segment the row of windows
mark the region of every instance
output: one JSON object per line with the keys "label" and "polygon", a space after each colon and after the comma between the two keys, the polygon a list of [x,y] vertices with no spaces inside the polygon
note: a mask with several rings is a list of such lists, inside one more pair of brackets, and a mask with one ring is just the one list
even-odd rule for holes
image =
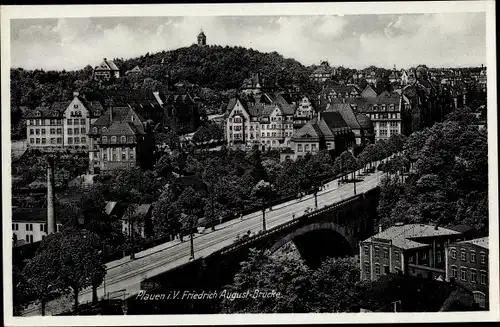
{"label": "row of windows", "polygon": [[79,143],[86,143],[86,137],[68,137],[68,144]]}
{"label": "row of windows", "polygon": [[[302,144],[297,144],[297,151],[300,152],[317,151],[317,145],[315,144],[310,144],[312,145],[306,144],[305,143],[304,148]],[[310,150],[309,148],[310,146]]]}
{"label": "row of windows", "polygon": [[79,134],[86,134],[86,128],[82,127],[84,128],[69,128],[67,129],[67,133],[68,135]]}
{"label": "row of windows", "polygon": [[67,125],[85,125],[86,123],[86,119],[84,118],[79,118],[81,119],[75,118],[77,119],[67,119]]}
{"label": "row of windows", "polygon": [[[47,144],[47,140],[49,139],[43,138],[30,138],[30,144]],[[62,138],[50,138],[50,144],[62,144]]]}
{"label": "row of windows", "polygon": [[[110,141],[110,143],[117,143],[117,136],[111,136]],[[121,136],[120,139],[120,143],[127,143],[127,137],[125,136]],[[102,143],[108,143],[108,138],[107,136],[103,136],[102,139]],[[134,138],[130,136],[128,138],[128,142],[131,143],[134,141]]]}
{"label": "row of windows", "polygon": [[27,121],[27,125],[33,125],[37,126],[46,125],[62,125],[62,119],[30,119]]}
{"label": "row of windows", "polygon": [[390,132],[390,134],[387,129],[379,129],[381,130],[376,130],[376,136],[385,137],[399,134],[399,131],[394,129],[391,129]]}
{"label": "row of windows", "polygon": [[[470,268],[472,269],[468,269],[465,267],[460,267],[460,276],[459,276],[458,275],[458,271],[457,266],[453,265],[451,267],[451,274],[453,278],[458,279],[458,277],[460,277],[460,280],[465,282],[469,281],[472,283],[476,283],[478,282],[476,269]],[[479,281],[481,285],[487,285],[487,275],[486,271],[481,270],[479,278],[480,277]]]}
{"label": "row of windows", "polygon": [[[124,160],[133,160],[134,158],[134,153],[131,149],[128,153],[128,157],[127,154],[127,152],[125,148],[122,148],[121,153],[121,159]],[[111,155],[112,161],[117,161],[117,158],[120,156],[116,153],[117,151],[117,149],[113,149]],[[103,161],[107,161],[108,159],[108,155],[105,151],[102,155],[102,159]],[[96,151],[94,154],[94,159],[99,159],[99,155]]]}
{"label": "row of windows", "polygon": [[[273,124],[269,125],[263,124],[261,127],[262,130],[271,129],[292,129],[294,125],[290,124]],[[254,125],[249,125],[251,126],[246,125],[248,126],[245,126],[245,130],[254,130]],[[237,131],[242,130],[242,126],[234,126],[234,130]],[[257,130],[259,129],[259,125],[255,125],[255,130]],[[233,126],[231,124],[228,129],[233,130]],[[236,120],[235,123],[237,123]],[[268,126],[267,128],[265,127]]]}
{"label": "row of windows", "polygon": [[[374,268],[375,276],[378,278],[381,274],[381,268],[379,263],[375,263]],[[371,276],[370,264],[369,262],[365,262],[364,265],[364,269],[366,277],[367,276]],[[388,274],[389,272],[389,267],[386,265],[384,265],[384,274]],[[399,268],[395,268],[398,270],[399,270]]]}
{"label": "row of windows", "polygon": [[[461,249],[460,252],[460,260],[466,262],[467,260],[467,252],[465,249]],[[476,254],[474,250],[471,250],[469,254],[470,260],[472,263],[476,262]],[[482,264],[486,264],[486,256],[485,252],[481,252],[480,255],[480,263]],[[455,248],[451,248],[451,251],[450,249],[452,259],[457,259],[457,251]]]}

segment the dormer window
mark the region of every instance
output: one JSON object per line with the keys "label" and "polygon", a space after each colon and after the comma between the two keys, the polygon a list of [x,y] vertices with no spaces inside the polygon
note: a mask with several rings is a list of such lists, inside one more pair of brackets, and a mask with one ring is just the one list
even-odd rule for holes
{"label": "dormer window", "polygon": [[102,132],[106,132],[107,128],[105,127],[103,127],[102,130]]}
{"label": "dormer window", "polygon": [[126,143],[126,136],[121,136],[121,143]]}
{"label": "dormer window", "polygon": [[97,133],[98,131],[97,127],[94,127],[93,130],[94,133]]}
{"label": "dormer window", "polygon": [[135,115],[134,117],[132,114],[131,119],[132,122],[135,121]]}
{"label": "dormer window", "polygon": [[105,143],[103,144],[107,143],[107,138],[108,137],[104,136],[102,138],[102,143]]}
{"label": "dormer window", "polygon": [[117,137],[116,136],[112,136],[111,139],[111,143],[116,143],[117,139]]}
{"label": "dormer window", "polygon": [[78,104],[74,104],[74,109],[78,109]]}

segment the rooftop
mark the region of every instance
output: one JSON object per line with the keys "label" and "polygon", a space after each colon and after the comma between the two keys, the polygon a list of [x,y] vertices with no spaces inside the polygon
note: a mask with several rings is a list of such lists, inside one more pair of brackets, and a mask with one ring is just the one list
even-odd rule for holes
{"label": "rooftop", "polygon": [[468,240],[467,240],[459,242],[457,243],[464,243],[473,244],[483,248],[488,249],[489,247],[489,237],[485,237],[476,239]]}
{"label": "rooftop", "polygon": [[418,242],[418,238],[436,237],[448,235],[459,235],[463,233],[446,228],[437,226],[421,224],[407,224],[400,226],[392,226],[381,232],[370,237],[365,241],[372,241],[375,239],[381,239],[391,241],[393,245],[403,249],[410,249],[430,246],[425,243]]}

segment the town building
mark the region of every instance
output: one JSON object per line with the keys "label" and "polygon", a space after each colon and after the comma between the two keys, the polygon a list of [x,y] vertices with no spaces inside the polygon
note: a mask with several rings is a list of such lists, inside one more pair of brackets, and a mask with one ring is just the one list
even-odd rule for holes
{"label": "town building", "polygon": [[321,150],[333,151],[333,155],[338,155],[344,151],[354,146],[355,142],[355,136],[348,124],[339,112],[332,111],[330,112],[322,112],[296,132],[292,139],[291,149],[283,152],[280,159],[282,160],[295,160],[305,156],[308,153],[314,154]]}
{"label": "town building", "polygon": [[317,115],[312,103],[308,96],[302,96],[297,104],[297,108],[295,111],[293,118],[293,125],[294,131],[297,131],[304,126],[308,122]]}
{"label": "town building", "polygon": [[270,81],[267,80],[258,73],[250,73],[249,78],[245,78],[240,89],[243,95],[259,95],[259,97],[262,93],[271,92],[275,92],[278,87]]}
{"label": "town building", "polygon": [[319,67],[314,70],[310,76],[310,80],[321,83],[331,79],[334,76],[338,75],[338,72],[336,68],[332,68],[329,64],[328,61],[322,61]]}
{"label": "town building", "polygon": [[393,273],[420,277],[442,281],[446,280],[446,267],[445,256],[447,243],[463,240],[464,236],[462,232],[453,229],[423,224],[405,224],[399,223],[384,230],[380,227],[379,232],[360,243],[360,267],[362,280],[377,280],[380,276]]}
{"label": "town building", "polygon": [[183,135],[195,132],[200,125],[200,117],[198,104],[189,92],[176,90],[164,90],[166,91],[154,92],[154,96],[162,107],[163,109],[163,124],[164,130],[171,130]]}
{"label": "town building", "polygon": [[96,120],[103,113],[103,107],[101,103],[97,101],[87,101],[85,97],[80,95],[78,92],[74,92],[74,98],[70,101],[65,101],[55,102],[49,105],[38,107],[27,115],[27,128],[28,148],[49,152],[69,149],[77,151],[87,151],[89,147],[89,141],[87,135],[91,122]]}
{"label": "town building", "polygon": [[197,42],[198,46],[206,46],[206,36],[202,30],[201,30],[198,36],[197,37]]}
{"label": "town building", "polygon": [[[229,146],[235,148],[250,149],[255,145],[259,146],[262,150],[271,149],[283,149],[290,146],[290,142],[294,131],[293,126],[296,103],[289,104],[279,93],[272,100],[271,104],[259,101],[255,102],[246,100],[240,97],[231,99],[228,105],[228,114],[226,124],[226,139]],[[261,99],[263,100],[271,97],[267,95]]]}
{"label": "town building", "polygon": [[[12,228],[14,244],[19,245],[41,241],[43,239],[47,236],[47,208],[16,208],[12,207]],[[59,232],[63,224],[57,223],[56,231]]]}
{"label": "town building", "polygon": [[94,69],[94,79],[101,80],[108,80],[112,78],[119,78],[120,76],[120,70],[114,62],[114,61],[104,58],[100,65],[96,66]]}
{"label": "town building", "polygon": [[121,217],[122,227],[122,231],[129,239],[132,237],[132,233],[134,230],[135,235],[139,235],[143,238],[145,238],[152,235],[153,231],[151,219],[152,208],[152,204],[127,204],[125,211]]}
{"label": "town building", "polygon": [[325,113],[330,112],[338,112],[346,123],[354,135],[356,145],[366,145],[374,142],[374,132],[373,125],[371,119],[367,115],[360,113],[356,115],[351,106],[347,103],[343,102],[341,103],[332,103],[325,109]]}
{"label": "town building", "polygon": [[481,308],[487,308],[489,303],[489,241],[488,237],[480,238],[445,244],[446,280],[447,281],[453,281],[463,286],[467,289],[473,292],[475,300]]}
{"label": "town building", "polygon": [[129,70],[128,69],[125,73],[125,75],[129,76],[127,75],[136,75],[141,73],[142,71],[139,66],[135,66],[133,69]]}
{"label": "town building", "polygon": [[345,85],[345,84],[328,83],[324,85],[321,91],[318,95],[318,101],[321,103],[331,103],[332,100],[336,98],[352,98],[361,97],[361,92],[358,86],[354,84],[349,84]]}
{"label": "town building", "polygon": [[89,132],[89,136],[91,140],[91,146],[89,154],[89,169],[91,174],[135,167],[149,168],[152,163],[151,159],[153,146],[152,133],[151,135],[152,128],[142,117],[135,112],[131,106],[122,107],[112,107],[103,115],[92,124]]}
{"label": "town building", "polygon": [[364,98],[376,98],[377,96],[377,92],[368,84],[362,92],[361,92],[360,96]]}

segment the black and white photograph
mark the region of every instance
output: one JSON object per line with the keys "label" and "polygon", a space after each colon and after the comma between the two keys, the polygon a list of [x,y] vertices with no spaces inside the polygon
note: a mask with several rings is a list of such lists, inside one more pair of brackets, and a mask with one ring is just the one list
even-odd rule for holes
{"label": "black and white photograph", "polygon": [[6,326],[134,325],[147,324],[200,324],[233,323],[499,321],[499,263],[495,8],[494,1],[277,4],[1,6],[2,85],[2,167],[4,311]]}

